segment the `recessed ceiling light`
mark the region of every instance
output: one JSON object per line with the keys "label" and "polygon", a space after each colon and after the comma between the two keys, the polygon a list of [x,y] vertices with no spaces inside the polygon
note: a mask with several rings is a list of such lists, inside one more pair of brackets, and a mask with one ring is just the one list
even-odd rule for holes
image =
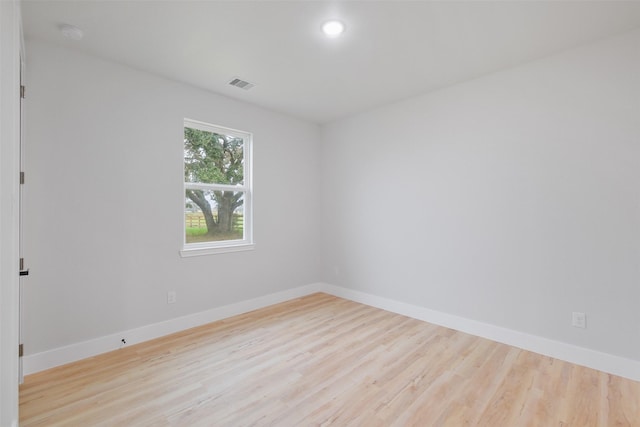
{"label": "recessed ceiling light", "polygon": [[63,24],[58,27],[63,36],[68,39],[78,41],[82,39],[84,35],[83,31],[77,27],[67,24]]}
{"label": "recessed ceiling light", "polygon": [[335,20],[331,20],[326,22],[322,25],[322,30],[324,34],[328,37],[337,37],[344,32],[345,26],[342,22]]}

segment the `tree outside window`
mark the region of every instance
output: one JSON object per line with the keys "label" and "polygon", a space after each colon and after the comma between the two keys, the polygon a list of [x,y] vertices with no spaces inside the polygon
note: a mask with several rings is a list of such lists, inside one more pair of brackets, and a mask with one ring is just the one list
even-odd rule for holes
{"label": "tree outside window", "polygon": [[184,134],[185,226],[185,248],[219,247],[251,243],[251,213],[250,162],[251,134],[185,119]]}

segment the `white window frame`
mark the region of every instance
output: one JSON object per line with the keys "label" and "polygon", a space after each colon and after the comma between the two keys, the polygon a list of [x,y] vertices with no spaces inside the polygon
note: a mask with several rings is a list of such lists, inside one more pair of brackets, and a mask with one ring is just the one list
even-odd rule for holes
{"label": "white window frame", "polygon": [[[210,132],[233,136],[243,139],[243,179],[244,185],[209,184],[201,183],[189,183],[184,180],[184,153],[182,160],[182,175],[184,183],[180,202],[183,207],[182,220],[182,249],[179,254],[184,257],[233,252],[250,250],[254,249],[253,234],[253,216],[252,165],[252,155],[253,135],[248,132],[238,130],[189,119],[184,119],[184,127]],[[193,243],[186,243],[186,224],[184,210],[185,193],[187,189],[214,190],[244,192],[243,213],[243,239]]]}

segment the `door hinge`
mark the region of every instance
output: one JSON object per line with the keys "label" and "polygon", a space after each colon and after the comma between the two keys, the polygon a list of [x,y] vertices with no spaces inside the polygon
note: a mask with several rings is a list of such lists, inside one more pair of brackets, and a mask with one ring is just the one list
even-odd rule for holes
{"label": "door hinge", "polygon": [[19,345],[19,349],[18,353],[19,357],[23,357],[24,353],[24,346],[25,345],[21,344]]}
{"label": "door hinge", "polygon": [[19,261],[19,270],[24,270],[24,258],[20,258]]}
{"label": "door hinge", "polygon": [[25,182],[25,173],[21,171],[20,174],[20,184],[24,184]]}
{"label": "door hinge", "polygon": [[24,85],[20,85],[20,96],[23,100],[25,97],[25,93],[26,89]]}

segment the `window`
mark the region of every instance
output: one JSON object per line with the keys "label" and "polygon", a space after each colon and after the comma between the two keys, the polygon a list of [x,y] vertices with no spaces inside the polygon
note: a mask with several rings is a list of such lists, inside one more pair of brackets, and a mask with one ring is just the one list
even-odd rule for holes
{"label": "window", "polygon": [[184,129],[184,246],[181,255],[186,256],[253,249],[252,224],[251,152],[252,136],[248,133],[185,119]]}

